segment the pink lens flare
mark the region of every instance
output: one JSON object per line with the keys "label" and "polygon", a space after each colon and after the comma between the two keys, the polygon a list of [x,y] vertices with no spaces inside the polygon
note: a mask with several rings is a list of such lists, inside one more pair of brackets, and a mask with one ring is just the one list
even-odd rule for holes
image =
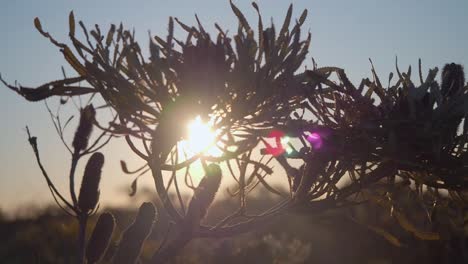
{"label": "pink lens flare", "polygon": [[307,140],[311,143],[313,148],[316,149],[320,149],[322,146],[323,141],[321,135],[315,132],[314,132],[307,136]]}
{"label": "pink lens flare", "polygon": [[308,137],[308,140],[312,142],[319,140],[321,140],[321,136],[318,133],[314,132],[315,133],[311,133]]}
{"label": "pink lens flare", "polygon": [[281,141],[282,138],[285,137],[285,133],[281,131],[277,130],[273,130],[268,136],[268,138],[274,138],[275,140],[276,146],[272,146],[268,144],[266,147],[266,153],[267,153],[274,156],[278,156],[282,154],[286,151]]}

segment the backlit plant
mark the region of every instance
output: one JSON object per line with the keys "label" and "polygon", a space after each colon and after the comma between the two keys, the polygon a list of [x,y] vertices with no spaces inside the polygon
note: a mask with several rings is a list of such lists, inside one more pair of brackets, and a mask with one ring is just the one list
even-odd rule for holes
{"label": "backlit plant", "polygon": [[[29,139],[52,193],[80,222],[80,263],[86,258],[90,264],[98,261],[106,248],[114,223],[111,214],[102,215],[90,240],[101,252],[85,251],[84,235],[87,217],[95,211],[99,196],[99,178],[104,156],[96,151],[116,136],[124,137],[132,151],[145,161],[145,166],[131,172],[123,161],[122,168],[128,174],[147,172],[153,176],[155,190],[173,226],[152,258],[152,262],[161,263],[170,259],[190,240],[201,237],[227,237],[255,229],[286,213],[317,214],[328,210],[369,203],[379,206],[414,237],[425,240],[456,239],[465,236],[467,193],[467,133],[468,97],[463,68],[456,64],[448,64],[443,69],[441,87],[436,80],[438,69],[434,67],[424,78],[420,61],[417,77],[412,77],[411,67],[405,72],[398,71],[395,82],[391,73],[385,86],[372,68],[372,80],[365,78],[357,87],[350,82],[343,69],[335,67],[318,68],[314,61],[311,70],[303,69],[311,38],[310,33],[304,39],[301,28],[308,14],[305,10],[296,22],[292,22],[292,4],[280,29],[264,25],[257,3],[252,4],[258,14],[258,22],[254,28],[232,2],[231,7],[239,22],[238,31],[231,37],[216,24],[217,35],[212,37],[199,22],[196,28],[169,17],[167,37],[151,36],[149,47],[149,59],[144,57],[133,33],[113,24],[106,33],[97,26],[90,31],[79,21],[85,40],[78,40],[75,34],[76,25],[73,13],[69,17],[69,35],[73,48],[60,42],[46,32],[37,18],[33,21],[39,32],[59,48],[78,76],[48,83],[36,88],[19,87],[3,83],[29,101],[41,101],[53,96],[69,97],[98,94],[105,103],[98,109],[112,109],[113,117],[108,127],[96,122],[94,109],[91,104],[81,110],[81,117],[70,152],[72,156],[70,179],[71,203],[56,189],[41,164],[36,137]],[[154,207],[147,202],[141,207],[135,222],[124,232],[113,260],[116,264],[137,262],[141,246],[151,230],[154,221],[158,224]],[[187,137],[186,125],[197,117],[211,124],[216,134],[215,144],[222,154],[210,155],[203,151],[191,155],[185,154],[180,144]],[[230,195],[239,202],[239,208],[215,224],[203,221],[222,181],[222,176],[231,175],[236,186],[229,189]],[[281,197],[281,202],[260,213],[253,214],[245,200],[259,186]],[[74,191],[74,173],[78,159],[93,152],[85,169],[80,197],[76,198]],[[396,245],[401,245],[399,239],[380,226],[355,218],[359,222]],[[200,161],[206,175],[195,188],[189,167]],[[287,194],[270,183],[274,170],[276,176],[283,174],[289,183]],[[178,180],[183,173],[186,186],[195,192],[189,202],[182,200]],[[102,133],[93,144],[87,143],[93,126],[98,126]],[[175,25],[185,30],[185,39],[179,39],[173,35]],[[57,129],[63,141],[62,126],[58,122]],[[169,192],[176,192],[175,200],[170,198]]]}

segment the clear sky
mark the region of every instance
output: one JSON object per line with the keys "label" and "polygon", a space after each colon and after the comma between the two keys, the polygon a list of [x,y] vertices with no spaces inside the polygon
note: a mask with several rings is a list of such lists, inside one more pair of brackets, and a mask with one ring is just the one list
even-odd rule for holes
{"label": "clear sky", "polygon": [[[468,66],[468,0],[313,0],[282,1],[278,0],[258,0],[265,23],[272,17],[276,24],[282,23],[289,3],[294,3],[294,16],[299,16],[303,9],[308,9],[309,15],[304,27],[312,32],[312,41],[308,60],[312,55],[320,66],[336,66],[344,68],[353,81],[370,76],[370,66],[367,58],[372,58],[378,73],[385,79],[394,68],[395,55],[399,58],[400,67],[406,69],[410,63],[417,68],[418,57],[422,59],[424,70],[436,66],[441,67],[448,62],[456,62]],[[35,30],[33,23],[34,17],[39,17],[44,28],[58,39],[66,41],[68,33],[68,13],[73,10],[77,20],[83,20],[88,27],[98,23],[104,30],[112,23],[122,22],[129,28],[135,28],[138,40],[146,47],[148,42],[148,29],[154,34],[165,35],[168,16],[174,16],[189,24],[195,24],[194,13],[198,14],[204,26],[214,32],[214,21],[233,32],[237,29],[237,23],[227,0],[132,0],[3,0],[0,6],[0,72],[5,79],[11,82],[17,80],[23,85],[32,87],[61,77],[60,66],[66,65],[60,52]],[[67,171],[70,163],[68,154],[57,138],[43,103],[28,103],[0,84],[0,120],[2,124],[2,133],[0,139],[0,209],[6,211],[29,204],[39,205],[51,200],[45,182],[40,173],[28,144],[24,127],[28,124],[34,135],[38,136],[44,163],[60,189],[67,194]],[[103,200],[105,204],[120,201],[117,189],[130,184],[132,178],[122,174],[118,162],[121,158],[132,161],[130,151],[121,143],[117,142],[106,150],[107,156],[102,187]],[[244,11],[251,24],[257,24],[256,13],[248,1],[236,0],[236,4]]]}

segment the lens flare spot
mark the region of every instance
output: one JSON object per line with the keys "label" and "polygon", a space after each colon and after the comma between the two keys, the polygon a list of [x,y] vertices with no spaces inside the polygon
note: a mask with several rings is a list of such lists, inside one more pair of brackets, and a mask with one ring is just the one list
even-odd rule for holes
{"label": "lens flare spot", "polygon": [[[268,143],[266,144],[266,148],[264,152],[265,153],[270,155],[277,156],[282,155],[283,153],[289,151],[283,147],[285,146],[283,145],[288,145],[290,139],[289,137],[285,135],[285,133],[279,130],[272,130],[266,138],[271,139],[272,143],[272,144]],[[292,149],[290,149],[290,152],[292,152]]]}
{"label": "lens flare spot", "polygon": [[281,140],[281,144],[283,145],[287,145],[290,140],[290,138],[286,136],[284,137],[282,137]]}
{"label": "lens flare spot", "polygon": [[307,140],[312,144],[313,148],[318,149],[320,149],[322,146],[323,141],[321,135],[315,132],[314,132],[307,136]]}
{"label": "lens flare spot", "polygon": [[188,138],[180,143],[185,149],[188,152],[192,154],[203,153],[212,156],[218,157],[222,155],[222,151],[215,146],[216,141],[217,133],[212,130],[210,125],[203,122],[200,116],[197,116],[193,121],[188,124]]}

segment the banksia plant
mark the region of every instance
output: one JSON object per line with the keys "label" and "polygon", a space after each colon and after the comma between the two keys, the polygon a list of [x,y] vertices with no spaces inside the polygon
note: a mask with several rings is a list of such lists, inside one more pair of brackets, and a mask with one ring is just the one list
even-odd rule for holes
{"label": "banksia plant", "polygon": [[123,233],[117,249],[113,259],[113,264],[127,264],[136,263],[139,257],[142,245],[151,232],[153,224],[156,218],[156,209],[152,203],[147,202],[142,204],[136,217],[134,221]]}
{"label": "banksia plant", "polygon": [[206,174],[200,182],[190,202],[188,207],[186,220],[192,224],[192,227],[198,227],[201,220],[205,217],[208,210],[211,205],[220,186],[221,181],[222,177],[222,172],[218,164],[209,164],[206,170]]}
{"label": "banksia plant", "polygon": [[85,149],[88,145],[89,138],[91,134],[96,113],[94,108],[91,104],[81,110],[79,124],[74,137],[72,144],[76,152],[79,152]]}
{"label": "banksia plant", "polygon": [[99,190],[99,185],[101,177],[101,172],[104,162],[104,156],[101,152],[96,152],[91,156],[86,165],[84,174],[81,185],[78,203],[79,208],[82,212],[86,213],[93,210],[96,206],[99,200],[100,191]]}
{"label": "banksia plant", "polygon": [[93,232],[88,242],[86,252],[86,258],[89,264],[97,263],[101,259],[109,245],[115,225],[115,221],[114,216],[110,213],[106,212],[106,213],[101,214],[96,224]]}
{"label": "banksia plant", "polygon": [[[292,4],[288,10],[283,25],[279,27],[264,24],[257,3],[252,4],[258,15],[258,22],[255,28],[231,1],[231,7],[239,22],[238,31],[231,36],[217,25],[218,35],[210,36],[198,20],[198,27],[190,26],[170,17],[167,37],[154,36],[150,39],[150,60],[145,59],[133,34],[121,26],[112,25],[106,34],[97,26],[89,32],[80,21],[86,41],[76,39],[74,15],[70,14],[70,37],[73,47],[56,40],[43,29],[39,19],[34,20],[37,30],[59,48],[78,76],[44,84],[35,89],[4,84],[28,100],[37,101],[53,96],[100,95],[105,103],[101,108],[110,108],[115,116],[103,133],[124,136],[132,151],[148,163],[131,173],[151,172],[157,193],[171,222],[177,226],[168,233],[168,237],[177,237],[160,247],[153,257],[154,263],[165,262],[192,238],[230,236],[260,227],[275,216],[293,210],[311,214],[371,201],[391,212],[404,229],[420,238],[434,238],[438,236],[419,232],[405,216],[413,211],[406,212],[396,198],[401,192],[415,193],[416,201],[428,212],[445,200],[454,201],[466,207],[467,176],[468,143],[468,90],[461,65],[449,64],[443,69],[441,86],[435,81],[439,69],[430,69],[425,79],[419,62],[419,85],[415,84],[410,67],[406,73],[396,69],[398,80],[392,83],[393,73],[389,74],[388,85],[384,87],[372,64],[372,80],[365,77],[357,87],[349,79],[342,68],[334,67],[318,68],[314,61],[312,69],[302,69],[311,39],[310,32],[304,40],[301,27],[307,16],[306,9],[292,26]],[[98,202],[100,169],[104,162],[93,156],[86,167],[79,202],[74,193],[74,171],[79,158],[97,149],[86,150],[95,114],[93,107],[89,106],[81,111],[80,123],[73,141],[74,150],[70,178],[71,204],[52,185],[40,162],[36,138],[30,137],[31,144],[51,190],[80,220],[81,238],[85,237],[86,218]],[[192,184],[190,166],[199,160],[226,164],[237,185],[229,194],[239,200],[239,210],[228,215],[221,221],[211,226],[200,225],[214,199],[221,182],[221,171],[218,165],[210,164],[197,189]],[[197,116],[212,121],[212,129],[219,132],[215,144],[225,153],[218,158],[202,152],[179,160],[179,141],[184,139],[186,123]],[[135,221],[124,233],[114,259],[114,263],[134,263],[138,258],[142,244],[148,235],[155,217],[155,208],[150,204],[143,204]],[[246,198],[259,185],[284,199],[270,209],[256,215],[247,214]],[[260,153],[261,159],[256,159],[254,150],[268,139],[275,131],[291,139],[290,152],[281,147],[283,136],[277,137],[278,153]],[[286,173],[289,184],[289,194],[276,189],[267,182],[273,172],[269,163],[274,159]],[[186,168],[185,185],[196,190],[188,205],[181,197],[176,176]],[[184,42],[174,35],[175,21],[187,35]],[[181,207],[178,211],[168,193],[174,189]],[[300,170],[288,163],[296,159],[302,165]],[[440,196],[439,190],[448,191],[449,197]],[[459,127],[463,122],[464,128],[460,134]],[[238,170],[231,168],[234,160]],[[140,148],[133,143],[141,140]]]}

